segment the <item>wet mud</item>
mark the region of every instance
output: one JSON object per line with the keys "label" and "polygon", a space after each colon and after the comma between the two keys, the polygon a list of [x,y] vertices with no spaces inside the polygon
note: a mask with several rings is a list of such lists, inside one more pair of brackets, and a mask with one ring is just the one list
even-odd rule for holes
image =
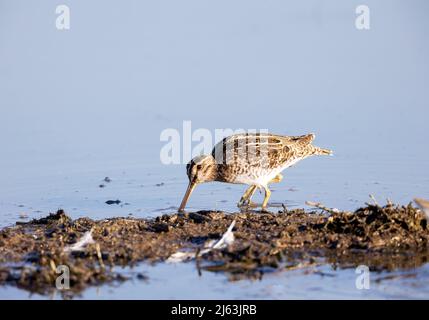
{"label": "wet mud", "polygon": [[[425,214],[411,205],[401,206],[390,204],[383,206],[368,204],[354,212],[338,211],[306,211],[302,209],[286,210],[274,213],[252,212],[228,213],[216,211],[203,211],[163,215],[153,219],[115,218],[96,221],[86,218],[73,220],[62,210],[43,218],[5,228],[0,231],[0,285],[8,285],[43,294],[48,294],[56,289],[56,282],[59,275],[58,266],[67,266],[70,271],[70,290],[64,291],[64,295],[73,296],[89,286],[125,281],[130,277],[121,272],[120,267],[131,267],[141,262],[156,263],[165,261],[173,254],[179,251],[197,252],[192,263],[196,263],[197,269],[223,273],[231,280],[262,277],[265,273],[282,271],[329,263],[335,268],[348,268],[363,264],[376,271],[415,268],[427,262],[429,234]],[[198,253],[210,241],[219,240],[234,220],[234,241],[223,248],[209,251],[202,255]],[[92,239],[87,245],[77,250],[69,249],[90,234]],[[136,279],[144,279],[150,275],[135,274]]]}

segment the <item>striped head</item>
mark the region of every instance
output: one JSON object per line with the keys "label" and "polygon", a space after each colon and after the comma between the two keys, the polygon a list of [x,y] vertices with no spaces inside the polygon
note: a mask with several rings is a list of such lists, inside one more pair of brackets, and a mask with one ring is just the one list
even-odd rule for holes
{"label": "striped head", "polygon": [[205,182],[214,181],[217,176],[217,167],[215,159],[212,155],[201,155],[194,158],[188,163],[186,167],[189,180],[189,184],[187,190],[178,211],[183,211],[190,196],[197,184]]}
{"label": "striped head", "polygon": [[186,166],[187,172],[188,177],[190,182],[199,183],[214,181],[216,177],[217,171],[216,163],[214,157],[211,155],[201,155],[192,159]]}

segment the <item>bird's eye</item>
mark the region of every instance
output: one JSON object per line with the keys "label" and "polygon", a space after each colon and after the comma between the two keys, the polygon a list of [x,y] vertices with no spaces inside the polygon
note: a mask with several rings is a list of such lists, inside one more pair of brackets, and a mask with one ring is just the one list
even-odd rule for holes
{"label": "bird's eye", "polygon": [[197,167],[197,170],[201,170],[202,166],[203,165],[197,165],[196,169]]}

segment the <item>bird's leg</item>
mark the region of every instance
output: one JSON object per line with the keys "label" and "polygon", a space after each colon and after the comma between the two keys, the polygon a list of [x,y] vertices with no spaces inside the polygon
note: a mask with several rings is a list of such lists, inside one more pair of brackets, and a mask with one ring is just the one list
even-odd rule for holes
{"label": "bird's leg", "polygon": [[250,200],[256,190],[257,187],[255,185],[251,185],[244,193],[240,200],[238,204],[238,207],[240,207],[246,204],[249,204],[249,206],[251,202]]}
{"label": "bird's leg", "polygon": [[254,185],[253,184],[252,189],[249,193],[247,198],[246,201],[247,206],[251,207],[255,207],[258,205],[254,203],[251,200],[251,199],[255,192],[257,188],[258,187]]}
{"label": "bird's leg", "polygon": [[[244,205],[247,205],[251,207],[256,207],[256,203],[255,205],[251,200],[251,198],[254,194],[257,188],[257,186],[256,185],[252,185],[246,190],[238,203],[238,207],[240,207]],[[262,203],[262,207],[264,210],[266,206],[269,198],[271,194],[271,192],[267,187],[265,190],[265,197],[263,205]],[[283,176],[280,172],[268,183],[278,183],[282,181],[283,180]],[[268,199],[267,196],[267,189],[268,191]]]}
{"label": "bird's leg", "polygon": [[265,197],[262,204],[262,210],[265,211],[266,211],[266,206],[267,208],[268,201],[271,195],[271,191],[269,190],[268,186],[264,186],[265,192]]}
{"label": "bird's leg", "polygon": [[283,175],[280,173],[276,175],[269,183],[278,183],[282,181],[283,179]]}

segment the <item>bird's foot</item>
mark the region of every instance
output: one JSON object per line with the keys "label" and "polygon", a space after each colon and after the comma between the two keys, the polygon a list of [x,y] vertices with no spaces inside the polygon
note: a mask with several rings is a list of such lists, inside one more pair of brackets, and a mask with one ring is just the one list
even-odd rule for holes
{"label": "bird's foot", "polygon": [[258,207],[258,204],[250,200],[247,200],[242,198],[237,204],[238,208],[254,208]]}
{"label": "bird's foot", "polygon": [[237,202],[237,207],[240,208],[244,206],[247,201],[246,199],[242,197],[238,203]]}

